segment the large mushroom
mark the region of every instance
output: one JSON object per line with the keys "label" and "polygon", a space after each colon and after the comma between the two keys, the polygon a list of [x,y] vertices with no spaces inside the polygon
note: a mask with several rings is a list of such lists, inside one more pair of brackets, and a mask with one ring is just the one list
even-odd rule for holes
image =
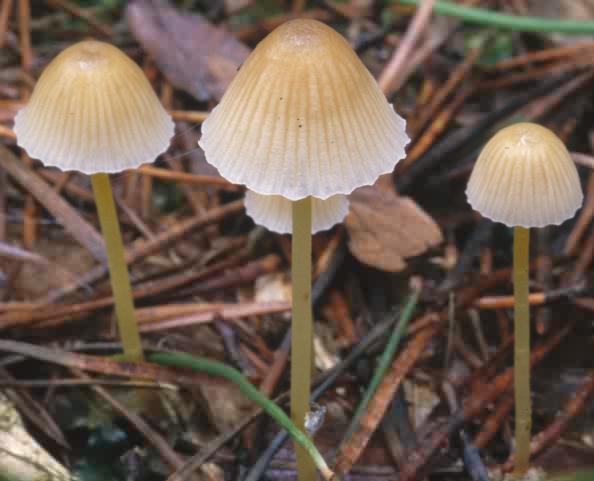
{"label": "large mushroom", "polygon": [[[373,184],[379,175],[392,171],[398,161],[405,156],[404,148],[409,140],[405,132],[405,122],[387,101],[376,82],[344,38],[326,24],[313,20],[300,19],[286,22],[261,41],[242,66],[218,105],[203,124],[200,144],[209,160],[228,181],[247,185],[246,212],[257,222],[272,230],[293,233],[292,258],[293,313],[291,380],[291,412],[294,422],[303,429],[305,416],[308,411],[312,364],[311,261],[311,232],[330,227],[343,219],[348,209],[347,195],[359,186]],[[308,467],[305,452],[297,449],[299,481],[314,479],[313,464]]]}

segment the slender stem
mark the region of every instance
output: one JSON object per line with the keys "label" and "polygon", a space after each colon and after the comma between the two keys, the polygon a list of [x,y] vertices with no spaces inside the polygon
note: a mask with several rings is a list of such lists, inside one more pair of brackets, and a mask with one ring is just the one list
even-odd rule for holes
{"label": "slender stem", "polygon": [[[290,390],[291,418],[296,426],[305,434],[304,424],[306,415],[310,408],[310,391],[313,362],[313,328],[311,294],[311,197],[292,202],[292,332]],[[310,481],[315,479],[315,467],[301,446],[296,444],[296,453],[298,481]]]}
{"label": "slender stem", "polygon": [[515,424],[516,453],[515,458],[515,474],[519,477],[526,473],[529,467],[530,442],[532,421],[531,414],[530,383],[530,316],[528,299],[529,287],[529,229],[517,226],[514,229],[514,246],[513,269],[515,307],[514,312],[514,328],[515,332],[514,355]]}
{"label": "slender stem", "polygon": [[91,175],[92,184],[101,228],[106,246],[110,279],[114,300],[116,315],[120,336],[126,357],[130,360],[143,360],[143,355],[139,332],[135,316],[134,306],[128,270],[125,258],[125,254],[114,201],[108,175],[103,173]]}
{"label": "slender stem", "polygon": [[184,353],[158,353],[150,356],[149,360],[158,364],[187,368],[207,373],[213,376],[222,377],[236,384],[247,398],[255,402],[263,409],[290,434],[299,446],[305,452],[314,468],[313,476],[306,481],[314,481],[316,465],[325,480],[334,479],[334,475],[312,441],[302,430],[302,426],[298,428],[278,405],[266,397],[256,388],[237,370],[222,363],[192,356]]}
{"label": "slender stem", "polygon": [[[461,5],[450,1],[442,0],[437,0],[432,8],[435,13],[440,15],[456,17],[468,22],[514,31],[529,32],[577,34],[581,34],[585,35],[594,33],[594,22],[588,21],[560,20],[528,16],[516,16],[503,14],[486,9]],[[419,5],[420,0],[395,0],[395,2],[405,5]]]}

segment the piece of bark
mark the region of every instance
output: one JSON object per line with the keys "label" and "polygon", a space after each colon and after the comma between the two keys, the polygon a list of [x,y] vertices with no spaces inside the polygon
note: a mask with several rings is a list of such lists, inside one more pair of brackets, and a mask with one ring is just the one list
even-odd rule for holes
{"label": "piece of bark", "polygon": [[152,58],[173,86],[185,91],[200,101],[219,100],[241,65],[251,50],[226,30],[212,25],[200,15],[179,14],[177,10],[163,0],[137,0],[128,4],[127,17],[130,29],[138,41]]}

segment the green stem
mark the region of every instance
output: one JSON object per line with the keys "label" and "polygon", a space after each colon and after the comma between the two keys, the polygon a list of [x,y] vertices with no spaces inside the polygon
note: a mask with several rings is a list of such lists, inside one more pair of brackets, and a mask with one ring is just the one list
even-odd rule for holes
{"label": "green stem", "polygon": [[348,429],[343,438],[343,445],[349,439],[358,426],[358,421],[364,413],[369,403],[373,397],[386,372],[393,360],[400,341],[406,333],[408,323],[412,316],[418,301],[419,291],[415,291],[410,296],[400,315],[400,319],[390,337],[365,393],[362,399],[358,405]]}
{"label": "green stem", "polygon": [[[303,435],[307,437],[304,426],[306,415],[310,409],[310,390],[313,365],[313,327],[311,293],[312,274],[311,269],[312,256],[311,237],[311,218],[312,214],[311,197],[292,202],[292,331],[290,391],[291,418],[297,427],[301,430]],[[296,445],[296,454],[298,481],[309,481],[315,479],[315,468],[310,458],[301,446]]]}
{"label": "green stem", "polygon": [[522,476],[529,469],[531,426],[530,372],[530,316],[528,300],[529,288],[529,229],[517,226],[514,229],[514,247],[513,270],[515,307],[514,312],[514,381],[515,403],[515,437],[516,441],[515,472],[517,476]]}
{"label": "green stem", "polygon": [[118,221],[117,214],[108,175],[103,173],[91,175],[92,184],[101,228],[105,242],[107,253],[110,279],[119,331],[125,354],[128,360],[135,360],[139,361],[143,359],[143,355],[140,337],[135,315],[131,286],[125,257],[125,253]]}
{"label": "green stem", "polygon": [[[213,376],[221,377],[237,385],[245,396],[257,404],[271,416],[277,423],[283,427],[307,454],[326,480],[334,480],[334,474],[329,468],[321,454],[308,436],[297,427],[279,406],[265,396],[255,387],[237,370],[222,363],[192,356],[184,353],[160,353],[149,356],[149,361],[162,365],[186,368],[206,373]],[[314,475],[308,481],[315,480],[315,470]]]}
{"label": "green stem", "polygon": [[[448,1],[441,0],[437,0],[434,5],[433,10],[436,14],[448,16],[456,17],[468,22],[507,30],[523,32],[555,33],[586,35],[594,33],[594,22],[567,20],[560,20],[528,16],[516,16],[503,14],[485,9],[465,6]],[[397,0],[397,3],[405,5],[418,5],[421,0]]]}

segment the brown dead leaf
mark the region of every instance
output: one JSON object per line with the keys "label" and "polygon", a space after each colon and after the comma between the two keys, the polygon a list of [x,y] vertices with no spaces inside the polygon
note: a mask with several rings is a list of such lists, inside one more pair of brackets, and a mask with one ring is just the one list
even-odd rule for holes
{"label": "brown dead leaf", "polygon": [[212,99],[220,100],[228,85],[235,75],[240,66],[250,53],[250,49],[225,30],[212,25],[200,15],[179,14],[177,10],[163,0],[137,0],[128,4],[127,15],[129,26],[135,37],[156,63],[173,86],[187,92],[200,101],[206,101]]}
{"label": "brown dead leaf", "polygon": [[374,186],[367,186],[357,189],[350,197],[350,210],[345,222],[350,235],[349,247],[354,256],[362,262],[384,271],[397,272],[403,270],[406,266],[404,259],[421,254],[429,248],[442,242],[442,233],[433,219],[410,198],[398,196],[393,190]]}

